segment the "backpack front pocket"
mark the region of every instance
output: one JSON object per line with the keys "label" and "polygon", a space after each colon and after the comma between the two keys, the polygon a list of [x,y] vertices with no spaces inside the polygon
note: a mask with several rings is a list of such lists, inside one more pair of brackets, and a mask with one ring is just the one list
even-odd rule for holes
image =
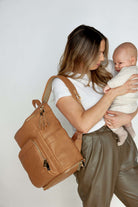
{"label": "backpack front pocket", "polygon": [[29,139],[25,145],[24,145],[19,154],[19,158],[24,168],[27,172],[33,185],[34,185],[37,187],[41,187],[47,184],[53,178],[53,174],[50,163],[49,162],[45,156],[43,154],[40,148],[35,141],[30,139],[30,141]]}

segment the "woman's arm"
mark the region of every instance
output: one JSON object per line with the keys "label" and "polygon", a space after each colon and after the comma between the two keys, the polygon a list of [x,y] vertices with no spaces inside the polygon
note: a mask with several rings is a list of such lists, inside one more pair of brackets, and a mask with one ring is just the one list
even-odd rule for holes
{"label": "woman's arm", "polygon": [[56,104],[59,109],[70,122],[76,129],[77,130],[83,133],[87,133],[89,130],[91,128],[102,118],[112,103],[116,96],[121,95],[128,93],[136,92],[137,88],[137,86],[133,84],[138,83],[138,79],[133,80],[133,78],[138,78],[138,75],[133,75],[125,84],[121,86],[116,88],[110,89],[108,93],[103,95],[103,96],[94,106],[89,109],[85,111],[81,106],[81,105],[76,102],[72,97],[63,97],[58,100],[57,104]]}
{"label": "woman's arm", "polygon": [[92,127],[102,118],[109,107],[114,99],[115,95],[111,89],[110,93],[106,94],[101,98],[99,102],[89,109],[88,110],[84,110],[82,106],[74,100],[71,96],[65,97],[59,99],[56,105],[59,109],[69,121],[76,129],[76,130],[81,132],[83,133],[87,133],[91,127]]}
{"label": "woman's arm", "polygon": [[137,110],[135,112],[128,114],[122,112],[114,111],[107,111],[104,117],[106,125],[110,128],[118,128],[131,122],[131,120],[135,117],[138,112],[138,107]]}

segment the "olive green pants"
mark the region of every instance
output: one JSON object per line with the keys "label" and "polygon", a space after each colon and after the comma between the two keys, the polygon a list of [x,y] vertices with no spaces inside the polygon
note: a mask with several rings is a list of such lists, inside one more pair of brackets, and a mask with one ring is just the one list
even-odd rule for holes
{"label": "olive green pants", "polygon": [[76,173],[75,174],[78,185],[78,191],[82,201],[84,207],[109,207],[114,192],[118,198],[128,207],[138,207],[138,154],[136,146],[133,140],[129,134],[128,137],[123,145],[117,146],[116,140],[117,136],[107,127],[105,126],[100,129],[94,132],[87,134],[83,134],[82,150],[82,154],[86,160],[85,167]]}

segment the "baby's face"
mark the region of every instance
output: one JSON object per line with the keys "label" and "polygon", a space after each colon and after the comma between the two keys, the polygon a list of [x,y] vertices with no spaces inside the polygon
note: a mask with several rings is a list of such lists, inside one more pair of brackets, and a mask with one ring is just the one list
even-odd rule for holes
{"label": "baby's face", "polygon": [[130,56],[127,52],[123,51],[117,51],[119,52],[116,51],[113,55],[113,61],[115,66],[115,70],[118,72],[124,67],[128,67],[132,65],[131,58],[131,54]]}

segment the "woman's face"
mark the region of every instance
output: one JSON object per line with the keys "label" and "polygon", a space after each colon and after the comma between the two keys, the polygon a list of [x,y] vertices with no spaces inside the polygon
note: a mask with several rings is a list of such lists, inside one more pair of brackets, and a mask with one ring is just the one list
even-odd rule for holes
{"label": "woman's face", "polygon": [[103,60],[104,62],[104,58],[105,44],[105,40],[102,40],[100,44],[98,55],[97,59],[97,63],[94,65],[89,67],[89,70],[93,70],[97,69],[100,65]]}

